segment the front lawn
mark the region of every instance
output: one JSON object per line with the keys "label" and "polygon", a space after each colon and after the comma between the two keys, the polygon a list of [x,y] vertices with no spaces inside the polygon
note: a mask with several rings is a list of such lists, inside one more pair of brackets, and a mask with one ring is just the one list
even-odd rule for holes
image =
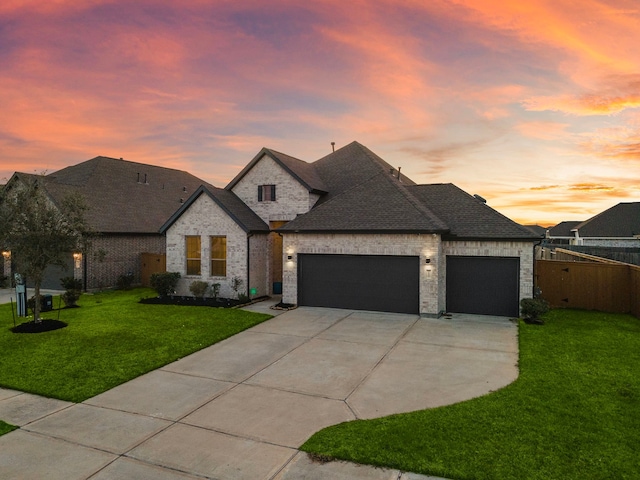
{"label": "front lawn", "polygon": [[350,422],[327,428],[314,435],[302,446],[302,450],[325,456],[460,480],[475,479],[640,479],[640,321],[632,316],[572,310],[554,310],[545,316],[546,326],[520,324],[520,376],[513,384],[490,395],[450,406],[398,415],[374,420]]}
{"label": "front lawn", "polygon": [[[80,402],[136,377],[224,339],[268,319],[269,315],[253,313],[238,309],[139,304],[141,298],[156,295],[150,289],[135,289],[128,291],[114,291],[82,296],[79,302],[80,308],[60,310],[60,320],[68,323],[68,327],[44,333],[18,334],[9,331],[13,324],[10,304],[0,306],[0,386],[17,390],[74,402]],[[57,318],[57,312],[45,312],[43,318]],[[54,298],[54,307],[58,307],[58,299]]]}

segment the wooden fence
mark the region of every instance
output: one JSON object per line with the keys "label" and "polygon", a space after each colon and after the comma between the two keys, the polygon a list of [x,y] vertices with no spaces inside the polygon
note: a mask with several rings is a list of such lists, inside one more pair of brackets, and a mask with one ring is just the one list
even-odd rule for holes
{"label": "wooden fence", "polygon": [[143,286],[150,287],[150,278],[153,273],[161,273],[166,271],[166,254],[141,253],[141,283]]}
{"label": "wooden fence", "polygon": [[576,261],[536,260],[535,269],[535,286],[541,290],[541,297],[549,302],[552,307],[576,308],[618,313],[630,313],[640,318],[640,267],[609,260],[605,262],[591,261]]}

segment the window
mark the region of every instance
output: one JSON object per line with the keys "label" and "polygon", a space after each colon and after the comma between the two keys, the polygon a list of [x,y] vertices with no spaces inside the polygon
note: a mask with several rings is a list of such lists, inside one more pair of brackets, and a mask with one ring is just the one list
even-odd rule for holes
{"label": "window", "polygon": [[226,242],[226,236],[211,236],[211,263],[210,276],[226,276],[226,263],[227,259]]}
{"label": "window", "polygon": [[187,268],[186,275],[201,275],[201,240],[200,236],[186,236],[186,252]]}
{"label": "window", "polygon": [[258,188],[258,202],[269,201],[276,201],[276,185],[259,185]]}

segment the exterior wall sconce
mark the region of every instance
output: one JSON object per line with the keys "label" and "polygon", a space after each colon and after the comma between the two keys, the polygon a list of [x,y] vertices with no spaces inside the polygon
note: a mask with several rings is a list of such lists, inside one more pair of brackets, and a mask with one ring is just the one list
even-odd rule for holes
{"label": "exterior wall sconce", "polygon": [[2,251],[2,255],[4,258],[5,259],[9,259],[11,256],[11,252],[9,251]]}
{"label": "exterior wall sconce", "polygon": [[77,253],[73,253],[74,265],[75,268],[80,268],[81,265],[82,253],[76,252]]}
{"label": "exterior wall sconce", "polygon": [[293,256],[292,255],[288,255],[287,258],[287,260],[291,261],[293,260]]}
{"label": "exterior wall sconce", "polygon": [[426,264],[430,264],[431,263],[431,259],[430,258],[426,258],[425,262]]}

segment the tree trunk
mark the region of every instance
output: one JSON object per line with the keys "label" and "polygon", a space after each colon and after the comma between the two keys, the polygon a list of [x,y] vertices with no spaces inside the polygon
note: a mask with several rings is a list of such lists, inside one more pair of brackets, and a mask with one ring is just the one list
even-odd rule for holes
{"label": "tree trunk", "polygon": [[41,281],[37,280],[34,285],[35,289],[34,315],[34,321],[35,323],[39,323],[41,322],[40,315],[41,306],[40,297],[40,285]]}

